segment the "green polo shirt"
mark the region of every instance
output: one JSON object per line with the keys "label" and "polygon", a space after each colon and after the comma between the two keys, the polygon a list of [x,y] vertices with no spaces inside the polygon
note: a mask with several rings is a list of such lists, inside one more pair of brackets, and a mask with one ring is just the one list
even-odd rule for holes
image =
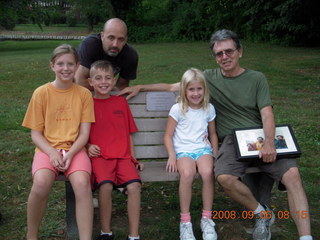
{"label": "green polo shirt", "polygon": [[221,139],[227,135],[231,134],[233,129],[237,128],[256,127],[262,125],[260,110],[265,107],[273,105],[272,104],[267,80],[263,73],[251,70],[246,70],[238,76],[234,77],[226,77],[222,75],[220,69],[204,70],[204,74],[207,80],[210,94],[210,101],[215,107],[217,114],[216,122],[219,139]]}

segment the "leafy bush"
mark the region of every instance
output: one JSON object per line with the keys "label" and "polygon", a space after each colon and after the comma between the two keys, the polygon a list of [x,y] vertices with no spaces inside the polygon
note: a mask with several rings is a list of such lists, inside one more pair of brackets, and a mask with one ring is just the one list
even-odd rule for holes
{"label": "leafy bush", "polygon": [[4,6],[0,8],[0,26],[8,30],[13,30],[17,22],[17,18],[18,18],[16,13],[13,9],[9,7]]}
{"label": "leafy bush", "polygon": [[79,21],[86,22],[90,32],[95,24],[103,22],[110,17],[120,17],[127,23],[131,41],[142,42],[146,41],[165,40],[175,41],[180,40],[208,40],[213,32],[219,29],[228,28],[238,33],[241,38],[257,41],[267,41],[284,45],[292,45],[315,46],[320,44],[320,17],[316,0],[267,0],[204,0],[200,1],[194,0],[125,0],[121,1],[113,0],[109,1],[93,0],[65,0],[72,5],[72,11],[66,15],[61,7],[44,8],[36,4],[38,1],[24,0],[0,0],[0,4],[5,7],[0,8],[0,23],[2,27],[12,29],[17,21],[17,15],[20,22],[30,18],[33,23],[49,25],[51,23],[58,24],[67,22],[68,26],[76,26],[78,14],[84,17]]}
{"label": "leafy bush", "polygon": [[66,19],[66,23],[68,27],[75,27],[77,24],[77,18],[73,12],[69,12],[67,15]]}
{"label": "leafy bush", "polygon": [[[297,45],[312,46],[319,45],[320,35],[320,16],[317,12],[316,4],[316,0],[286,0],[282,1],[274,0],[267,1],[259,0],[240,0],[236,1],[230,0],[204,0],[200,1],[192,0],[166,0],[162,1],[140,0],[140,2],[134,1],[134,7],[126,9],[125,21],[134,29],[133,40],[139,41],[143,41],[157,38],[162,39],[179,40],[203,40],[207,41],[212,33],[218,29],[227,28],[237,32],[241,38],[260,41],[268,41],[284,45]],[[138,33],[143,35],[138,37]],[[164,26],[164,32],[161,26]]]}
{"label": "leafy bush", "polygon": [[171,41],[173,40],[172,36],[169,35],[170,31],[168,31],[168,26],[164,25],[157,25],[157,27],[149,26],[136,26],[132,25],[134,26],[128,26],[128,37],[130,42],[156,42]]}
{"label": "leafy bush", "polygon": [[50,15],[51,23],[54,24],[62,24],[66,23],[66,16],[64,12],[65,11],[61,11],[63,10],[59,8],[54,8],[52,9],[54,10],[50,11]]}

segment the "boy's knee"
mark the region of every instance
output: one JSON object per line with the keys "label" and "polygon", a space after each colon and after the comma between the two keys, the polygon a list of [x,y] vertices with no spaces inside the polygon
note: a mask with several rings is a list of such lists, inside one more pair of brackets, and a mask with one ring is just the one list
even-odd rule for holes
{"label": "boy's knee", "polygon": [[134,183],[131,183],[126,186],[128,194],[139,193],[141,192],[141,183],[137,182],[132,182]]}
{"label": "boy's knee", "polygon": [[99,199],[99,201],[103,201],[105,199],[112,199],[112,193],[114,189],[114,186],[110,183],[105,183],[101,185],[100,184],[98,193]]}
{"label": "boy's knee", "polygon": [[100,192],[110,192],[110,193],[112,192],[114,188],[113,184],[109,183],[105,183],[101,185],[100,184],[99,191]]}

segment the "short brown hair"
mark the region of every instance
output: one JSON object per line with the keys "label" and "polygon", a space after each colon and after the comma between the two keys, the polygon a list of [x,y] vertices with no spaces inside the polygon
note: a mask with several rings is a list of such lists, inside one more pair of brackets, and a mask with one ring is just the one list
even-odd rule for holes
{"label": "short brown hair", "polygon": [[60,56],[64,54],[72,54],[74,57],[76,62],[78,62],[78,55],[76,49],[72,46],[68,44],[63,44],[54,49],[53,53],[52,51],[51,59],[51,63],[55,63],[55,59]]}
{"label": "short brown hair", "polygon": [[113,74],[115,74],[115,70],[113,66],[109,61],[105,60],[98,60],[91,64],[90,69],[90,77],[92,77],[94,73],[95,70],[100,69],[104,71],[108,71],[111,70]]}

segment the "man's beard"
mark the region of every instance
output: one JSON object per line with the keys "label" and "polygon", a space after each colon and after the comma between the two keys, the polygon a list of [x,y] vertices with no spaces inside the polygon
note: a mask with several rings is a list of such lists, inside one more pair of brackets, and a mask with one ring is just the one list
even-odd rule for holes
{"label": "man's beard", "polygon": [[[117,48],[112,48],[108,50],[107,53],[110,57],[116,57],[119,53],[119,49]],[[116,51],[110,51],[112,50],[118,50]]]}

